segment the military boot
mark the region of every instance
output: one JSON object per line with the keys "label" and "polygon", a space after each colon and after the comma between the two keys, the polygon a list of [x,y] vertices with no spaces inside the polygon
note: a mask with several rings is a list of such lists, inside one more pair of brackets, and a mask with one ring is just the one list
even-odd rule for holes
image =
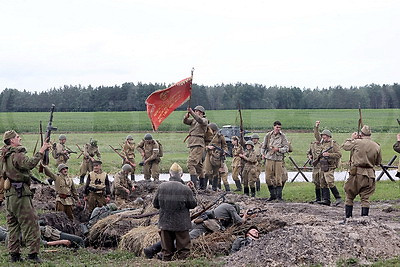
{"label": "military boot", "polygon": [[205,178],[199,178],[199,188],[200,190],[204,190],[205,186],[204,187]]}
{"label": "military boot", "polygon": [[209,181],[213,180],[211,178],[211,176],[207,175],[205,175],[204,182],[204,190],[206,190],[208,186]]}
{"label": "military boot", "polygon": [[269,192],[270,192],[270,196],[267,200],[267,201],[271,201],[276,200],[277,196],[276,198],[276,188],[273,186],[268,186]]}
{"label": "military boot", "polygon": [[244,194],[248,196],[249,196],[249,187],[248,186],[244,186]]}
{"label": "military boot", "polygon": [[146,258],[150,259],[154,257],[157,253],[161,252],[162,248],[161,243],[160,241],[151,246],[144,249],[143,251],[146,257]]}
{"label": "military boot", "polygon": [[233,191],[237,192],[241,192],[242,190],[242,186],[240,180],[235,180],[236,189]]}
{"label": "military boot", "polygon": [[28,254],[27,260],[28,259],[30,261],[32,261],[36,263],[42,263],[42,260],[39,258],[38,253],[31,253],[33,254]]}
{"label": "military boot", "polygon": [[278,186],[277,188],[276,186],[276,199],[279,201],[283,201],[282,196],[282,192],[283,188],[282,186]]}
{"label": "military boot", "polygon": [[226,192],[230,192],[231,190],[230,189],[230,185],[228,184],[224,184],[225,190]]}
{"label": "military boot", "polygon": [[345,214],[346,218],[348,218],[352,217],[353,206],[347,205],[345,205]]}
{"label": "military boot", "polygon": [[251,197],[255,197],[256,195],[256,188],[254,187],[252,187],[250,188],[251,192]]}
{"label": "military boot", "polygon": [[361,212],[361,216],[368,216],[369,214],[369,207],[362,207]]}
{"label": "military boot", "polygon": [[212,189],[213,191],[217,191],[218,187],[218,177],[213,177],[212,182]]}
{"label": "military boot", "polygon": [[315,188],[315,193],[316,199],[312,201],[308,202],[311,204],[314,204],[320,202],[321,200],[321,189],[319,188]]}
{"label": "military boot", "polygon": [[193,183],[196,189],[198,189],[199,186],[198,181],[197,175],[190,175],[191,182]]}
{"label": "military boot", "polygon": [[261,184],[259,179],[257,182],[256,180],[256,191],[258,191],[258,193],[261,189]]}
{"label": "military boot", "polygon": [[135,176],[132,172],[131,177],[131,181],[135,181]]}
{"label": "military boot", "polygon": [[338,206],[341,202],[342,204],[342,200],[337,188],[336,187],[335,185],[334,187],[330,188],[330,189],[336,200],[336,203],[335,201],[334,206]]}
{"label": "military boot", "polygon": [[84,181],[85,175],[81,175],[83,176],[80,176],[80,184],[84,184]]}
{"label": "military boot", "polygon": [[330,201],[330,193],[329,188],[323,188],[321,189],[322,193],[322,201],[317,202],[318,204],[330,206],[331,202]]}
{"label": "military boot", "polygon": [[52,185],[54,181],[53,179],[49,178],[48,177],[47,181],[49,185]]}
{"label": "military boot", "polygon": [[21,254],[19,253],[10,253],[11,261],[12,262],[20,262],[25,261],[21,258]]}

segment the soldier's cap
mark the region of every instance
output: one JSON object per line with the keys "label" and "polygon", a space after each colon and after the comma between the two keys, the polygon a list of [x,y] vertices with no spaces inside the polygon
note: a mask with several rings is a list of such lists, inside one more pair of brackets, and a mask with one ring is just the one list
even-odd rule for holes
{"label": "soldier's cap", "polygon": [[66,140],[66,138],[67,140],[66,135],[62,134],[60,135],[59,136],[59,140]]}
{"label": "soldier's cap", "polygon": [[61,172],[61,170],[66,168],[67,170],[68,168],[69,167],[65,164],[61,163],[62,164],[59,164],[57,169],[58,169],[59,172]]}
{"label": "soldier's cap", "polygon": [[204,115],[205,113],[205,108],[203,106],[199,105],[197,106],[192,110],[197,111],[195,110],[201,111]]}
{"label": "soldier's cap", "polygon": [[90,139],[90,144],[94,146],[97,146],[97,140],[93,139]]}
{"label": "soldier's cap", "polygon": [[330,137],[332,137],[332,134],[330,130],[326,129],[324,129],[321,133],[321,135],[326,135]]}
{"label": "soldier's cap", "polygon": [[246,235],[253,229],[257,230],[258,231],[260,230],[254,225],[250,226],[246,231]]}
{"label": "soldier's cap", "polygon": [[144,140],[152,140],[153,138],[153,137],[150,133],[147,133],[146,135],[145,133]]}
{"label": "soldier's cap", "polygon": [[108,209],[112,211],[116,211],[118,208],[116,204],[114,203],[108,203],[107,205]]}
{"label": "soldier's cap", "polygon": [[211,123],[207,125],[209,126],[207,127],[209,127],[214,131],[218,131],[218,127],[216,123]]}
{"label": "soldier's cap", "polygon": [[246,141],[245,145],[250,145],[254,147],[254,142],[250,140],[249,140],[247,141]]}
{"label": "soldier's cap", "polygon": [[8,130],[10,131],[6,131],[3,136],[3,141],[14,138],[17,134],[14,130]]}
{"label": "soldier's cap", "polygon": [[260,139],[259,135],[257,134],[253,134],[251,137],[251,139]]}
{"label": "soldier's cap", "polygon": [[126,138],[126,140],[133,140],[133,139],[132,135],[128,135]]}
{"label": "soldier's cap", "polygon": [[171,166],[170,168],[170,172],[177,173],[183,173],[183,170],[178,163],[174,162]]}
{"label": "soldier's cap", "polygon": [[98,160],[97,160],[93,162],[93,166],[100,165],[102,165],[102,161]]}
{"label": "soldier's cap", "polygon": [[124,164],[122,167],[122,170],[126,172],[131,172],[132,170],[132,166],[128,164]]}
{"label": "soldier's cap", "polygon": [[365,136],[370,136],[371,134],[371,130],[369,126],[368,125],[364,125],[361,130],[361,133]]}

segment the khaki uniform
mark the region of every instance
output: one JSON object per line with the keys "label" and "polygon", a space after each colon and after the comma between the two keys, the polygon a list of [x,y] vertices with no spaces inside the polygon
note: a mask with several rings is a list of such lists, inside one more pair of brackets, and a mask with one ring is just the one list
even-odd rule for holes
{"label": "khaki uniform", "polygon": [[243,183],[244,187],[246,187],[251,186],[249,187],[253,189],[255,188],[255,184],[258,178],[257,175],[258,172],[257,167],[257,161],[258,163],[257,156],[257,152],[252,149],[250,150],[246,150],[244,156],[246,157],[242,160],[244,161],[244,166],[242,176]]}
{"label": "khaki uniform", "polygon": [[47,166],[43,169],[46,175],[51,178],[55,181],[55,190],[57,195],[56,198],[56,211],[60,211],[65,212],[68,217],[72,220],[74,219],[73,212],[73,207],[78,200],[78,196],[73,180],[73,178],[68,176],[69,175],[64,175],[60,173],[55,174],[51,172],[51,171]]}
{"label": "khaki uniform", "polygon": [[256,171],[257,171],[256,173],[257,181],[261,180],[259,178],[259,177],[261,173],[263,165],[262,148],[262,144],[258,142],[257,144],[254,144],[254,150],[256,154],[257,158]]}
{"label": "khaki uniform", "polygon": [[232,157],[233,155],[232,164],[232,177],[234,181],[239,181],[239,175],[241,175],[242,169],[242,160],[239,156],[239,154],[243,153],[243,147],[240,145],[239,145],[232,148]]}
{"label": "khaki uniform", "polygon": [[[223,165],[222,157],[222,153],[218,150],[215,148],[213,149],[206,149],[206,156],[204,162],[204,174],[207,176],[218,177],[219,175],[219,170]],[[228,149],[227,144],[223,135],[219,133],[217,133],[213,138],[209,144],[209,146],[214,145],[220,148],[225,151],[229,150]]]}
{"label": "khaki uniform", "polygon": [[105,196],[109,197],[111,192],[110,191],[110,184],[108,179],[108,175],[104,172],[96,173],[93,171],[89,173],[85,186],[84,192],[87,197],[88,195],[88,209],[90,213],[92,212],[95,207],[101,207],[105,205],[106,201]]}
{"label": "khaki uniform", "polygon": [[[134,152],[135,148],[135,144],[136,143],[132,142],[131,143],[125,142],[122,147],[123,147],[123,152],[126,158],[131,164],[132,169],[132,173],[133,175],[135,171],[135,167],[132,166],[133,165],[135,164],[135,154]],[[125,162],[122,163],[125,164]]]}
{"label": "khaki uniform", "polygon": [[154,178],[154,182],[159,180],[159,164],[161,160],[159,156],[159,146],[157,142],[153,139],[154,140],[149,140],[152,142],[147,142],[143,140],[138,144],[137,149],[141,154],[144,153],[143,161],[148,161],[143,165],[143,169],[144,179],[146,180],[150,180],[150,178]]}
{"label": "khaki uniform", "polygon": [[382,158],[381,153],[381,149],[379,145],[368,137],[365,136],[361,139],[347,139],[342,146],[343,149],[347,151],[351,151],[352,156],[350,160],[351,164],[350,174],[348,179],[345,183],[344,189],[346,193],[346,205],[353,206],[353,201],[356,196],[360,194],[361,202],[361,206],[364,207],[369,208],[370,203],[368,198],[375,192],[375,172],[373,168],[375,166],[380,166]]}
{"label": "khaki uniform", "polygon": [[[226,163],[224,162],[222,165],[222,166],[219,171],[220,172],[219,176],[220,174],[220,180],[221,178],[222,182],[225,186],[229,185],[228,178],[229,171]],[[220,181],[219,184],[220,186]]]}
{"label": "khaki uniform", "polygon": [[59,164],[66,164],[69,158],[69,154],[66,151],[66,149],[65,144],[57,143],[55,147],[54,155],[56,160],[56,165],[55,163],[56,168]]}
{"label": "khaki uniform", "polygon": [[192,114],[193,118],[184,118],[183,123],[190,126],[189,130],[189,134],[187,138],[187,147],[190,149],[188,158],[187,163],[188,170],[190,175],[195,175],[202,178],[203,160],[203,156],[205,149],[205,142],[204,140],[207,129],[208,121],[206,118],[202,118],[196,115],[197,114]]}
{"label": "khaki uniform", "polygon": [[98,146],[93,146],[90,144],[86,144],[84,148],[83,157],[83,159],[80,170],[80,176],[82,176],[86,175],[87,172],[89,172],[93,171],[93,161],[89,158],[94,158],[96,155],[97,159],[97,160],[101,160],[101,156]]}
{"label": "khaki uniform", "polygon": [[[398,140],[393,146],[394,151],[398,152],[399,154],[400,152],[400,143]],[[399,163],[398,169],[396,175],[398,177],[400,177],[400,160]]]}
{"label": "khaki uniform", "polygon": [[[265,167],[266,178],[266,182],[268,186],[278,187],[282,187],[283,169],[283,165],[284,153],[288,153],[289,147],[288,142],[286,136],[281,132],[276,135],[271,131],[265,136],[263,144],[262,149],[265,153],[266,162]],[[271,149],[273,147],[278,147],[280,150],[276,152]]]}
{"label": "khaki uniform", "polygon": [[40,234],[38,222],[38,217],[32,205],[32,193],[30,190],[30,180],[31,170],[36,166],[43,157],[43,154],[38,152],[31,158],[26,157],[26,149],[21,146],[16,147],[6,146],[3,152],[3,171],[11,184],[10,188],[5,187],[6,203],[6,216],[9,236],[8,247],[10,253],[20,253],[20,239],[21,233],[24,238],[26,244],[29,248],[29,254],[39,253],[40,241]]}
{"label": "khaki uniform", "polygon": [[[311,141],[310,147],[307,153],[307,156],[311,156],[311,161],[312,161],[318,157],[321,153],[322,151],[322,147],[319,141],[313,141],[312,143]],[[321,185],[320,178],[320,168],[319,163],[315,166],[313,166],[313,170],[312,175],[313,182],[315,186],[315,188],[320,188],[320,183]]]}
{"label": "khaki uniform", "polygon": [[126,193],[126,190],[131,190],[133,185],[131,180],[128,177],[123,171],[119,171],[114,177],[113,185],[112,186],[112,190],[111,190],[117,202],[124,202],[125,199],[128,199],[129,195],[129,194]]}

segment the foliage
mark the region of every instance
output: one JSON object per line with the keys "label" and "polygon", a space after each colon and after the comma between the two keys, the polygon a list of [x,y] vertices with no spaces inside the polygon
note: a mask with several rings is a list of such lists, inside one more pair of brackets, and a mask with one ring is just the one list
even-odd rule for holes
{"label": "foliage", "polygon": [[[191,103],[193,106],[201,104],[208,110],[215,110],[236,109],[238,101],[243,109],[349,109],[358,107],[359,102],[362,108],[380,109],[395,108],[400,108],[400,85],[396,83],[392,85],[380,85],[372,84],[359,87],[344,88],[340,86],[318,89],[302,89],[295,87],[268,87],[258,84],[237,83],[235,84],[225,84],[210,86],[199,85],[193,84]],[[6,88],[0,94],[0,112],[46,111],[48,108],[42,103],[54,103],[59,111],[85,112],[92,111],[146,111],[145,100],[154,91],[167,88],[167,84],[143,84],[125,83],[121,85],[92,87],[87,87],[68,85],[39,93]]]}

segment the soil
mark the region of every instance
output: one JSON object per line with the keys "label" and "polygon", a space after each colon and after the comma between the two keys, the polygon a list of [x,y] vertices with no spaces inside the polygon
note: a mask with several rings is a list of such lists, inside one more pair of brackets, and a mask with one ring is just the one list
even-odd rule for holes
{"label": "soil", "polygon": [[[370,209],[370,217],[360,217],[361,209],[359,202],[355,204],[353,213],[354,217],[343,224],[344,218],[344,203],[337,207],[329,207],[315,204],[303,203],[268,202],[264,199],[250,198],[246,196],[229,193],[224,201],[233,201],[239,204],[242,210],[257,208],[262,211],[243,225],[229,228],[224,232],[210,234],[193,241],[192,257],[202,256],[212,258],[229,266],[304,266],[321,264],[327,266],[335,266],[338,260],[354,258],[358,260],[360,264],[367,264],[382,259],[392,258],[400,255],[400,200],[392,201],[373,202]],[[86,216],[76,216],[76,222],[71,223],[65,215],[54,211],[55,193],[53,187],[38,185],[34,185],[36,190],[33,200],[35,208],[50,211],[40,216],[47,224],[66,232],[74,234],[80,234],[79,223],[83,223],[87,220]],[[144,224],[135,224],[131,220],[120,219],[111,225],[107,225],[104,233],[100,233],[103,238],[109,235],[112,240],[103,240],[104,244],[91,241],[100,250],[106,247],[117,247],[117,240],[133,227]],[[152,211],[151,204],[157,185],[144,181],[138,181],[137,190],[131,197],[131,201],[141,197],[141,213],[147,214]],[[233,254],[229,254],[231,245],[235,238],[243,235],[247,228],[255,224],[261,232],[260,239],[245,247]],[[193,212],[201,210],[202,205],[206,205],[216,199],[222,192],[204,192],[197,195],[199,206]],[[126,203],[124,207],[138,208],[138,204],[133,201]],[[152,224],[157,221],[157,215],[150,218],[144,225]],[[82,214],[82,208],[77,210],[77,215]]]}

